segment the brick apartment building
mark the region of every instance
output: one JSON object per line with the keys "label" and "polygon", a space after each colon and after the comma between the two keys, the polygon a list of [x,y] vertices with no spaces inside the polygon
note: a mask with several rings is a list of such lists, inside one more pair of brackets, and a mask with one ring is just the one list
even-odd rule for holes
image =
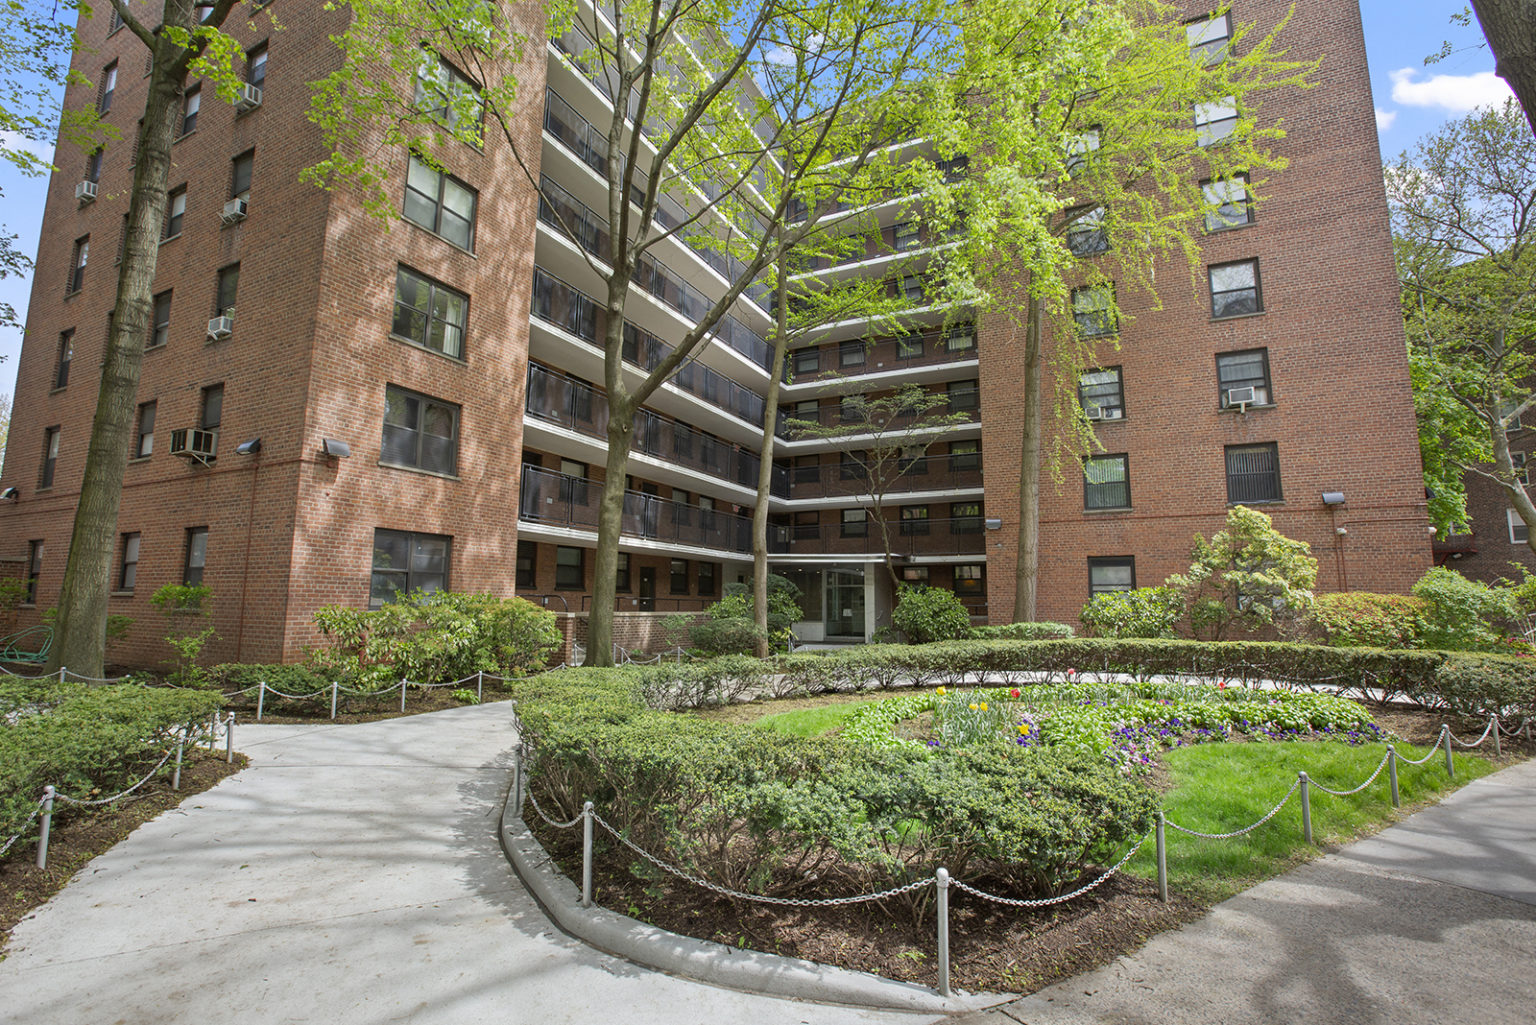
{"label": "brick apartment building", "polygon": [[[1475,473],[1466,473],[1463,479],[1467,495],[1468,522],[1447,537],[1433,541],[1434,564],[1451,568],[1471,579],[1490,583],[1500,579],[1519,580],[1522,568],[1536,572],[1536,556],[1532,553],[1526,526],[1514,510],[1501,486]],[[1536,445],[1536,434],[1522,425],[1511,430],[1509,439],[1511,454],[1527,488],[1531,486],[1533,466],[1530,461]]]}
{"label": "brick apartment building", "polygon": [[[306,117],[308,84],[332,69],[345,14],[278,0],[286,30],[262,36],[237,23],[251,88],[236,107],[189,87],[155,285],[155,327],[144,357],[137,424],[122,502],[111,608],[138,624],[112,655],[131,664],[165,656],[149,595],[166,582],[202,581],[214,590],[215,660],[291,661],[318,638],[311,617],[321,604],[362,605],[412,587],[527,594],[579,622],[589,604],[604,447],[600,287],[558,220],[591,242],[605,197],[592,135],[610,101],[563,56],[585,44],[571,32],[516,68],[524,102],[515,133],[547,195],[543,207],[499,137],[451,152],[446,177],[394,155],[401,216],[390,226],[366,216],[356,197],[299,184],[298,173],[323,155]],[[1352,2],[1298,8],[1285,37],[1292,57],[1326,56],[1316,89],[1273,99],[1263,119],[1284,122],[1289,170],[1274,175],[1257,215],[1238,203],[1233,224],[1203,240],[1218,292],[1167,294],[1159,312],[1131,306],[1113,362],[1080,383],[1106,451],[1083,480],[1044,489],[1039,616],[1072,621],[1091,591],[1152,583],[1186,566],[1193,534],[1218,529],[1232,500],[1261,505],[1281,530],[1314,546],[1322,589],[1405,590],[1431,562],[1417,446],[1359,11]],[[744,297],[692,362],[658,392],[636,425],[619,579],[620,643],[635,643],[667,612],[700,609],[750,572],[749,531],[764,416],[836,419],[843,395],[914,381],[943,394],[962,422],[945,427],[888,501],[902,577],[954,589],[978,614],[1006,622],[1012,607],[1018,449],[1016,341],[1003,317],[968,325],[935,312],[919,337],[873,338],[854,326],[798,353],[778,410],[766,410],[769,317],[761,297]],[[115,280],[111,259],[128,203],[130,145],[118,142],[96,159],[61,150],[49,191],[3,477],[16,496],[0,504],[0,567],[30,584],[23,626],[56,602],[80,481]],[[890,620],[883,550],[838,443],[781,433],[774,455],[773,562],[805,591],[802,639],[863,639]],[[721,257],[666,241],[625,308],[628,362],[642,368],[683,334],[692,310],[723,288]],[[141,45],[102,17],[86,24],[78,71],[112,90],[71,86],[66,105],[103,104],[127,139],[143,102]],[[891,203],[866,272],[888,273],[893,252],[919,266],[927,234]],[[1279,0],[1241,0],[1232,17],[1273,25],[1290,6]]]}

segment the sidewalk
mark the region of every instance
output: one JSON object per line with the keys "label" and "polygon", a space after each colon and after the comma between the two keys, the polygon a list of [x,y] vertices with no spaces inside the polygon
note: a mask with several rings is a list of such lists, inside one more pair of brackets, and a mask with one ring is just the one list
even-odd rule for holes
{"label": "sidewalk", "polygon": [[0,1023],[20,1025],[273,1025],[277,1023],[465,1025],[744,1023],[837,1025],[915,1023],[929,1017],[811,1005],[732,992],[654,973],[593,950],[557,931],[521,887],[498,844],[496,823],[510,775],[510,706],[491,704],[360,725],[236,726],[236,748],[251,756],[251,767],[143,827],[88,866],[59,895],[16,929],[0,972]]}
{"label": "sidewalk", "polygon": [[1202,921],[1155,938],[1142,950],[1088,974],[1063,982],[1000,1009],[944,1020],[955,1025],[1218,1025],[1422,1025],[1459,1023],[1528,1025],[1536,1010],[1536,761],[1527,761],[1476,782],[1404,822],[1227,900]]}

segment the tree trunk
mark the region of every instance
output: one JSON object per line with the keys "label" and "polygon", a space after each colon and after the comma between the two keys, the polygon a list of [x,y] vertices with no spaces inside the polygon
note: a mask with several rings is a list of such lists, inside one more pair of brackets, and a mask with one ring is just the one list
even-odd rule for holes
{"label": "tree trunk", "polygon": [[1019,521],[1015,582],[1016,589],[1012,622],[1033,622],[1037,616],[1039,541],[1039,512],[1042,441],[1042,359],[1044,324],[1044,309],[1039,299],[1032,296],[1028,302],[1023,386],[1021,462],[1019,474]]}
{"label": "tree trunk", "polygon": [[1496,73],[1509,84],[1524,111],[1532,131],[1536,133],[1536,0],[1471,0],[1483,32],[1496,59]]}
{"label": "tree trunk", "polygon": [[[136,160],[125,244],[118,276],[114,314],[103,358],[100,386],[55,624],[56,636],[47,668],[51,672],[62,666],[84,676],[103,676],[109,589],[124,475],[129,454],[144,342],[149,327],[153,285],[166,202],[172,141],[179,111],[180,49],[159,36],[144,116],[135,142]],[[103,265],[105,238],[98,238],[94,265]]]}
{"label": "tree trunk", "polygon": [[1507,431],[1501,426],[1496,425],[1492,430],[1494,460],[1499,472],[1499,483],[1517,514],[1526,526],[1530,537],[1536,538],[1536,505],[1516,478],[1508,442]]}
{"label": "tree trunk", "polygon": [[778,300],[777,321],[766,396],[760,464],[752,526],[753,572],[753,606],[754,622],[760,634],[756,643],[756,655],[761,658],[769,655],[768,630],[768,605],[767,526],[771,488],[778,399],[788,344],[787,313],[787,267],[782,253],[777,263],[776,293]]}

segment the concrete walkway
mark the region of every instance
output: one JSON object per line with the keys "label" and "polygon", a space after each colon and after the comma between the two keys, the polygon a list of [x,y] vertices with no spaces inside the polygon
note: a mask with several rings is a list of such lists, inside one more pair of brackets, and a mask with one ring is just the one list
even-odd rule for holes
{"label": "concrete walkway", "polygon": [[1528,1025],[1536,1015],[1536,762],[1526,762],[1475,782],[1438,804],[1370,838],[1258,886],[1220,905],[1204,920],[1162,935],[1133,955],[993,1011],[945,1020],[955,1025],[1169,1025],[1429,1025],[1433,1024]]}
{"label": "concrete walkway", "polygon": [[516,880],[498,844],[495,825],[509,779],[510,707],[494,703],[358,726],[237,726],[236,747],[251,756],[251,767],[148,824],[89,865],[64,891],[16,929],[0,972],[0,1021],[9,1025],[265,1025],[269,1023],[469,1025],[480,1023],[758,1023],[762,1025],[912,1023],[926,1018],[748,996],[650,972],[593,950],[556,931]]}

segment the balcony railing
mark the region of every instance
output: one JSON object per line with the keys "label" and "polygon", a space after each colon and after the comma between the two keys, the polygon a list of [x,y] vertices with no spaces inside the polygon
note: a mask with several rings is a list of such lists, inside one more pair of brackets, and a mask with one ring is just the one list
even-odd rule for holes
{"label": "balcony railing", "polygon": [[[837,555],[842,554],[884,555],[885,539],[877,523],[866,522],[855,527],[844,524],[771,525],[769,529],[769,552],[775,554]],[[890,554],[901,557],[949,555],[974,555],[985,557],[985,539],[982,517],[964,517],[889,524]]]}
{"label": "balcony railing", "polygon": [[[940,403],[923,412],[899,411],[878,425],[872,424],[866,409],[850,404],[826,405],[799,413],[791,406],[780,406],[775,435],[790,440],[802,440],[811,436],[809,426],[796,426],[792,421],[805,425],[818,425],[823,428],[846,428],[850,438],[877,429],[885,432],[910,427],[921,429],[921,419],[959,415],[956,424],[977,422],[981,417],[975,391],[956,393],[947,403]],[[887,435],[887,441],[893,443],[897,440]]]}
{"label": "balcony railing", "polygon": [[[867,344],[863,341],[796,351],[789,356],[784,372],[784,379],[797,384],[833,377],[842,377],[974,360],[978,359],[974,328],[968,324],[941,331],[933,331],[896,338],[884,338]],[[813,369],[810,352],[816,352]]]}
{"label": "balcony railing", "polygon": [[[625,492],[621,528],[623,535],[701,548],[742,553],[751,552],[751,518],[674,502],[635,491]],[[520,519],[525,521],[597,530],[602,483],[524,465],[520,501]]]}
{"label": "balcony railing", "polygon": [[[892,461],[884,488],[887,492],[946,491],[982,487],[981,456],[977,453],[928,456],[900,462]],[[870,490],[867,470],[855,463],[845,462],[790,467],[786,472],[789,493],[783,497],[802,499],[868,494]]]}
{"label": "balcony railing", "polygon": [[[633,450],[755,490],[761,460],[756,454],[646,409],[636,415],[633,434]],[[592,386],[537,364],[530,363],[526,405],[528,415],[606,442],[609,413],[605,394]],[[788,475],[781,467],[774,467],[771,492],[779,497],[789,497]]]}
{"label": "balcony railing", "polygon": [[[535,266],[531,308],[532,315],[555,325],[600,349],[605,331],[606,313],[596,301]],[[761,427],[767,404],[762,397],[704,365],[688,360],[670,379],[672,383],[754,426]],[[674,348],[627,322],[624,326],[623,359],[645,370],[654,369]]]}

